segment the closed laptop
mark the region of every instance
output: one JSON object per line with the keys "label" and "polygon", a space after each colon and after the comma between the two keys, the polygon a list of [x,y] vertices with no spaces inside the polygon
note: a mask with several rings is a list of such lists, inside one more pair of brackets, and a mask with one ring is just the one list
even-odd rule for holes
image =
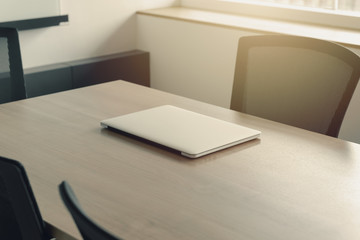
{"label": "closed laptop", "polygon": [[260,131],[249,128],[201,114],[173,106],[169,105],[164,105],[124,115],[108,119],[101,121],[101,126],[113,128],[162,145],[180,151],[182,155],[191,158],[195,158],[251,140],[260,137]]}

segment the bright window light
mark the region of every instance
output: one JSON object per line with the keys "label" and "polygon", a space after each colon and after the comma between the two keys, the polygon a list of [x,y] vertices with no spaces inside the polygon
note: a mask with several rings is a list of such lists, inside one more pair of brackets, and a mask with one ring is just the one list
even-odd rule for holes
{"label": "bright window light", "polygon": [[360,30],[360,0],[182,0],[181,5],[185,7],[190,7],[199,9],[226,12],[233,14],[241,14],[250,16],[270,18],[288,21],[294,21],[309,24],[315,24],[333,27]]}
{"label": "bright window light", "polygon": [[[255,0],[246,1],[249,3],[251,2],[256,3],[271,3],[278,4],[295,7],[302,7],[315,8],[333,10],[360,12],[360,0]],[[235,2],[243,2],[245,1],[239,0],[232,0]]]}

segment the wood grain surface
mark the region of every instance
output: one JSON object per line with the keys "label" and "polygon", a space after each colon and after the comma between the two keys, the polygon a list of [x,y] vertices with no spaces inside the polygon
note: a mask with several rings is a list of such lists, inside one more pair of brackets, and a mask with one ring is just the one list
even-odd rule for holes
{"label": "wood grain surface", "polygon": [[[79,239],[80,234],[60,198],[57,184],[66,179],[72,186],[86,212],[97,222],[123,239],[212,239],[217,240],[238,239],[272,239],[343,240],[360,239],[360,145],[266,120],[149,88],[121,81],[107,83],[1,105],[0,106],[0,155],[18,160],[25,166],[44,219],[57,228]],[[261,138],[194,160],[183,157],[177,152],[100,128],[100,120],[165,104],[169,104],[262,131]]]}

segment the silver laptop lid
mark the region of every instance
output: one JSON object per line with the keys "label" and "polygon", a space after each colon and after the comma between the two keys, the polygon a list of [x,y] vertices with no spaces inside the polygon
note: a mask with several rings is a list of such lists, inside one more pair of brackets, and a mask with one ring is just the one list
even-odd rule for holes
{"label": "silver laptop lid", "polygon": [[204,115],[169,105],[160,106],[101,121],[101,126],[114,128],[171,148],[180,151],[182,155],[192,158],[196,158],[210,153],[260,137],[260,131],[252,129]]}

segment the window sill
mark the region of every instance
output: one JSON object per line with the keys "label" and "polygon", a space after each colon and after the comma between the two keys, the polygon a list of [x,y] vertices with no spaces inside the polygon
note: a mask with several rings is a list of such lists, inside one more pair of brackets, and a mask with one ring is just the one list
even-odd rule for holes
{"label": "window sill", "polygon": [[317,38],[335,42],[342,44],[360,47],[360,31],[348,29],[337,28],[325,26],[307,24],[260,18],[239,15],[200,10],[181,7],[175,7],[171,8],[167,8],[157,9],[138,11],[138,14],[160,17],[191,22],[238,29],[242,29],[254,31],[262,33],[273,33],[294,35]]}

